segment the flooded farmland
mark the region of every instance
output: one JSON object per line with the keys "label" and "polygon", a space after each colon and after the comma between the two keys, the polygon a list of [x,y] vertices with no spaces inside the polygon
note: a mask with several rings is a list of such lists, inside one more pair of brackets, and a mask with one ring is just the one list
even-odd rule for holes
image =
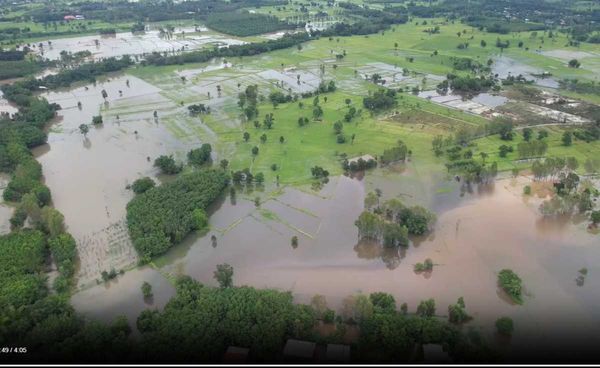
{"label": "flooded farmland", "polygon": [[110,35],[94,35],[54,39],[49,42],[42,43],[43,47],[38,46],[37,51],[43,57],[52,60],[60,60],[62,50],[74,53],[89,50],[94,58],[118,57],[124,55],[141,55],[153,52],[173,52],[188,51],[206,47],[237,45],[246,43],[246,42],[212,32],[203,27],[177,27],[170,34],[157,29],[148,31],[138,34],[123,32]]}
{"label": "flooded farmland", "polygon": [[[511,316],[515,321],[514,347],[529,347],[532,341],[557,351],[582,347],[582,338],[599,338],[600,314],[595,307],[600,297],[600,278],[596,265],[600,257],[597,237],[585,231],[585,225],[571,221],[545,220],[538,214],[539,198],[524,199],[521,193],[528,178],[498,180],[494,185],[467,187],[448,179],[444,173],[430,174],[417,159],[401,167],[378,169],[361,178],[334,177],[319,191],[306,187],[270,187],[250,192],[239,188],[235,200],[225,195],[211,208],[210,231],[202,235],[193,235],[148,266],[136,268],[138,257],[130,242],[125,223],[125,206],[134,194],[125,187],[141,176],[161,179],[151,162],[160,154],[173,154],[181,161],[188,150],[216,137],[214,130],[226,125],[235,128],[238,123],[220,110],[235,104],[238,81],[259,81],[268,86],[273,73],[261,74],[220,62],[206,68],[182,72],[187,79],[184,83],[178,76],[153,84],[129,75],[116,75],[97,83],[44,94],[49,101],[61,104],[57,120],[50,128],[48,144],[34,151],[43,168],[46,184],[52,189],[54,205],[64,214],[68,230],[76,237],[79,256],[78,289],[72,299],[74,306],[92,318],[108,320],[124,313],[132,323],[144,308],[161,308],[174,293],[172,277],[185,274],[209,285],[216,285],[212,275],[217,264],[228,263],[235,267],[234,284],[290,290],[298,302],[308,302],[315,293],[325,295],[330,307],[343,310],[343,298],[355,293],[388,292],[414,312],[420,300],[434,297],[440,315],[461,296],[465,298],[468,313],[475,318],[468,324],[494,339],[494,321],[501,316]],[[434,231],[425,238],[414,239],[408,249],[386,249],[377,244],[359,240],[354,222],[363,209],[364,196],[375,188],[383,190],[383,199],[398,197],[408,204],[421,204],[437,212],[438,218]],[[497,273],[508,266],[522,277],[527,296],[522,306],[512,304],[497,286]],[[204,124],[201,118],[191,118],[179,100],[188,103],[200,100],[213,107],[219,124]],[[101,113],[105,123],[82,135],[78,126]],[[415,274],[413,265],[430,257],[436,266],[430,274]],[[145,280],[153,285],[154,299],[145,301],[139,288]],[[503,102],[501,96],[482,96],[477,103],[490,107]],[[99,282],[101,271],[125,271],[108,283]],[[583,266],[590,270],[582,287],[575,280]],[[547,336],[570,336],[569,344],[545,340]],[[313,84],[312,74],[305,73],[300,80]],[[291,246],[291,236],[299,237],[298,247]],[[253,198],[258,195],[263,199],[257,208]],[[222,85],[222,95],[217,95],[215,85]],[[292,86],[296,71],[289,71]],[[283,78],[285,71],[273,78]],[[516,348],[510,354],[520,354]]]}

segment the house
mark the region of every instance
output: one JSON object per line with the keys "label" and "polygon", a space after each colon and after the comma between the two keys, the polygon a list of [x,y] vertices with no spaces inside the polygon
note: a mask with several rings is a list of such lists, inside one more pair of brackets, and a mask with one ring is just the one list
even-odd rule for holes
{"label": "house", "polygon": [[75,16],[71,15],[65,15],[63,19],[66,21],[68,21],[75,20],[76,18]]}
{"label": "house", "polygon": [[350,361],[350,348],[348,345],[336,344],[328,344],[326,352],[326,361],[334,363],[346,363]]}
{"label": "house", "polygon": [[289,362],[309,362],[315,360],[315,355],[316,343],[312,342],[292,339],[288,339],[284,348],[283,355],[284,361]]}
{"label": "house", "polygon": [[242,364],[247,362],[249,351],[249,349],[240,347],[233,346],[229,346],[226,351],[223,357],[223,363],[230,364]]}

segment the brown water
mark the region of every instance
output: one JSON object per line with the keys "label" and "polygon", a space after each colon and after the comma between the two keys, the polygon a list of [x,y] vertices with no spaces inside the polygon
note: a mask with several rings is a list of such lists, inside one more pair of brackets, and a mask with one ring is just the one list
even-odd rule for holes
{"label": "brown water", "polygon": [[[49,101],[62,105],[57,120],[50,128],[48,144],[35,149],[34,153],[42,165],[46,183],[52,190],[54,205],[64,214],[67,227],[77,240],[81,265],[78,277],[78,286],[84,287],[99,278],[102,271],[118,270],[130,267],[137,262],[137,255],[131,245],[124,221],[126,204],[134,195],[125,187],[136,179],[145,176],[156,176],[157,172],[152,165],[153,159],[162,154],[178,153],[180,158],[195,142],[182,142],[174,138],[160,121],[152,116],[154,109],[176,109],[174,105],[160,95],[158,89],[134,77],[118,76],[95,85],[88,85],[66,91],[51,92],[44,95]],[[90,126],[90,130],[85,137],[79,131],[80,123],[91,125],[92,117],[102,113],[105,123],[98,127]],[[107,91],[109,97],[104,101],[101,95],[103,89]],[[80,110],[77,105],[79,101],[83,105]]]}
{"label": "brown water", "polygon": [[[585,231],[585,223],[574,224],[571,220],[554,221],[542,220],[537,211],[540,199],[524,200],[521,194],[525,179],[503,179],[491,185],[466,187],[448,179],[441,167],[430,167],[417,161],[387,169],[371,171],[361,180],[344,177],[333,178],[318,193],[306,188],[284,188],[281,195],[269,196],[270,187],[260,196],[268,200],[256,208],[252,200],[256,194],[238,192],[236,202],[225,196],[212,208],[211,231],[202,236],[190,236],[185,242],[154,262],[156,268],[133,269],[107,284],[96,284],[102,271],[132,268],[138,261],[124,224],[125,208],[132,195],[125,187],[141,176],[158,176],[151,163],[157,155],[174,153],[182,160],[186,151],[200,143],[197,137],[187,135],[182,140],[167,127],[168,118],[186,116],[185,109],[166,99],[158,88],[131,76],[114,76],[106,81],[65,91],[47,93],[45,97],[63,107],[50,130],[48,144],[34,151],[42,165],[46,182],[52,191],[54,204],[64,215],[69,231],[76,237],[81,264],[78,276],[79,292],[72,297],[77,309],[93,317],[108,320],[125,313],[132,322],[143,308],[162,307],[175,291],[165,277],[187,274],[206,284],[214,285],[213,272],[217,264],[228,262],[235,268],[234,284],[291,290],[297,301],[307,303],[314,294],[325,295],[331,308],[341,309],[343,299],[353,293],[383,291],[394,295],[398,304],[406,301],[413,312],[420,300],[435,297],[438,314],[445,314],[447,306],[463,296],[474,320],[470,323],[492,338],[494,319],[507,314],[515,319],[516,329],[512,342],[512,354],[518,354],[518,347],[544,346],[555,353],[580,347],[585,336],[590,342],[599,335],[600,273],[596,265],[600,257],[599,238]],[[398,196],[408,204],[421,204],[439,213],[438,221],[432,234],[422,239],[415,239],[409,249],[389,250],[368,242],[360,242],[354,222],[362,210],[365,194],[375,188],[383,189],[384,199]],[[496,285],[497,272],[508,267],[516,271],[523,280],[527,295],[523,306],[513,305]],[[87,123],[101,111],[105,121],[102,127],[92,127],[85,138],[79,131],[78,124]],[[436,265],[430,274],[415,274],[413,265],[430,257]],[[145,280],[154,287],[154,304],[150,305],[142,297],[140,287]],[[582,287],[575,282],[581,267],[587,267],[589,272]],[[300,240],[297,248],[291,246],[291,238],[295,234]],[[109,93],[106,103],[100,95],[103,88]],[[160,111],[157,121],[151,116],[154,109]],[[555,336],[565,336],[567,342],[557,342]]]}

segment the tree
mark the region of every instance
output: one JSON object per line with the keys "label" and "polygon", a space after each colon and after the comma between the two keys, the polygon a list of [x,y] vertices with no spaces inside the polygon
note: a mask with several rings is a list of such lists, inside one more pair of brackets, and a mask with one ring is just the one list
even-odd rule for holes
{"label": "tree", "polygon": [[208,227],[208,216],[204,210],[200,208],[196,208],[192,213],[192,216],[194,229],[198,230],[202,230]]}
{"label": "tree", "polygon": [[243,134],[243,138],[245,142],[249,142],[248,141],[250,138],[250,134],[248,132],[244,132]]}
{"label": "tree", "polygon": [[226,263],[217,265],[216,270],[213,275],[214,279],[218,281],[220,288],[228,288],[233,286],[233,277],[234,271],[232,266]]}
{"label": "tree", "polygon": [[254,176],[255,183],[256,182],[258,184],[263,184],[265,179],[264,176],[264,175],[261,171]]}
{"label": "tree", "polygon": [[144,298],[149,298],[153,297],[152,286],[148,282],[144,281],[141,287],[141,290],[143,294]]}
{"label": "tree", "polygon": [[341,133],[343,129],[343,123],[339,121],[338,121],[334,123],[333,128],[334,132],[336,135]]}
{"label": "tree", "polygon": [[295,236],[292,236],[291,240],[291,244],[294,249],[298,247],[298,237],[294,235]]}
{"label": "tree", "polygon": [[435,314],[435,301],[432,299],[427,299],[429,300],[425,300],[421,301],[417,308],[417,315],[421,316],[422,317],[433,317]]}
{"label": "tree", "polygon": [[571,68],[579,68],[581,64],[580,63],[577,59],[572,59],[568,62],[568,66]]}
{"label": "tree", "polygon": [[225,170],[225,168],[226,170],[229,164],[229,161],[226,159],[222,159],[220,162],[220,167]]}
{"label": "tree", "polygon": [[590,219],[594,225],[596,225],[600,223],[600,210],[595,210],[597,211],[592,211],[590,215]]}
{"label": "tree", "polygon": [[154,162],[154,167],[158,167],[162,172],[162,173],[170,175],[179,173],[183,169],[183,165],[177,165],[174,158],[172,156],[160,155]]}
{"label": "tree", "polygon": [[93,116],[92,120],[92,124],[95,125],[99,125],[103,123],[103,119],[101,115],[97,115],[99,116]]}
{"label": "tree", "polygon": [[376,312],[396,312],[396,305],[395,298],[390,294],[385,293],[381,292],[370,293],[369,297],[373,305]]}
{"label": "tree", "polygon": [[155,187],[155,182],[149,177],[143,177],[145,178],[136,179],[132,185],[131,188],[132,189],[134,193],[139,194],[143,193],[152,188]]}
{"label": "tree", "polygon": [[496,328],[498,333],[505,336],[511,336],[514,329],[514,327],[513,320],[509,317],[502,317],[498,319],[497,319],[495,323]]}
{"label": "tree", "polygon": [[530,128],[524,128],[523,131],[523,137],[526,142],[529,142],[533,134],[533,130]]}
{"label": "tree", "polygon": [[561,140],[563,145],[566,146],[571,146],[572,144],[572,133],[569,131],[567,131],[563,133]]}
{"label": "tree", "polygon": [[282,136],[280,136],[279,141],[282,145],[285,141],[285,138]]}
{"label": "tree", "polygon": [[254,156],[258,155],[259,151],[259,147],[255,146],[252,149],[252,153]]}
{"label": "tree", "polygon": [[80,132],[84,135],[84,137],[86,136],[89,131],[89,127],[85,124],[81,124],[79,127]]}
{"label": "tree", "polygon": [[212,148],[210,144],[205,143],[199,148],[190,150],[187,155],[188,161],[191,164],[195,166],[200,166],[206,163],[211,161],[211,156]]}

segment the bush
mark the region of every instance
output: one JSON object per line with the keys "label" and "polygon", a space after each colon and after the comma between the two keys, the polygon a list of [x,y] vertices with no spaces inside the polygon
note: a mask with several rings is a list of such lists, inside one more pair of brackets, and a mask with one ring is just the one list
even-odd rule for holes
{"label": "bush", "polygon": [[511,336],[514,329],[513,321],[511,318],[507,317],[502,317],[498,319],[497,319],[495,323],[496,328],[498,333],[502,335],[509,336]]}
{"label": "bush", "polygon": [[133,193],[139,194],[143,193],[150,189],[155,187],[156,184],[155,184],[154,180],[149,177],[146,177],[135,180],[131,187],[131,189],[135,192]]}
{"label": "bush", "polygon": [[144,281],[141,287],[141,290],[143,294],[144,298],[150,298],[153,296],[152,287],[148,282]]}
{"label": "bush", "polygon": [[154,162],[154,166],[160,169],[162,173],[170,175],[178,173],[182,171],[183,167],[182,165],[177,165],[173,157],[172,156],[160,155]]}
{"label": "bush", "polygon": [[502,269],[498,275],[498,282],[502,289],[516,302],[520,304],[522,303],[522,281],[518,275],[509,269]]}

